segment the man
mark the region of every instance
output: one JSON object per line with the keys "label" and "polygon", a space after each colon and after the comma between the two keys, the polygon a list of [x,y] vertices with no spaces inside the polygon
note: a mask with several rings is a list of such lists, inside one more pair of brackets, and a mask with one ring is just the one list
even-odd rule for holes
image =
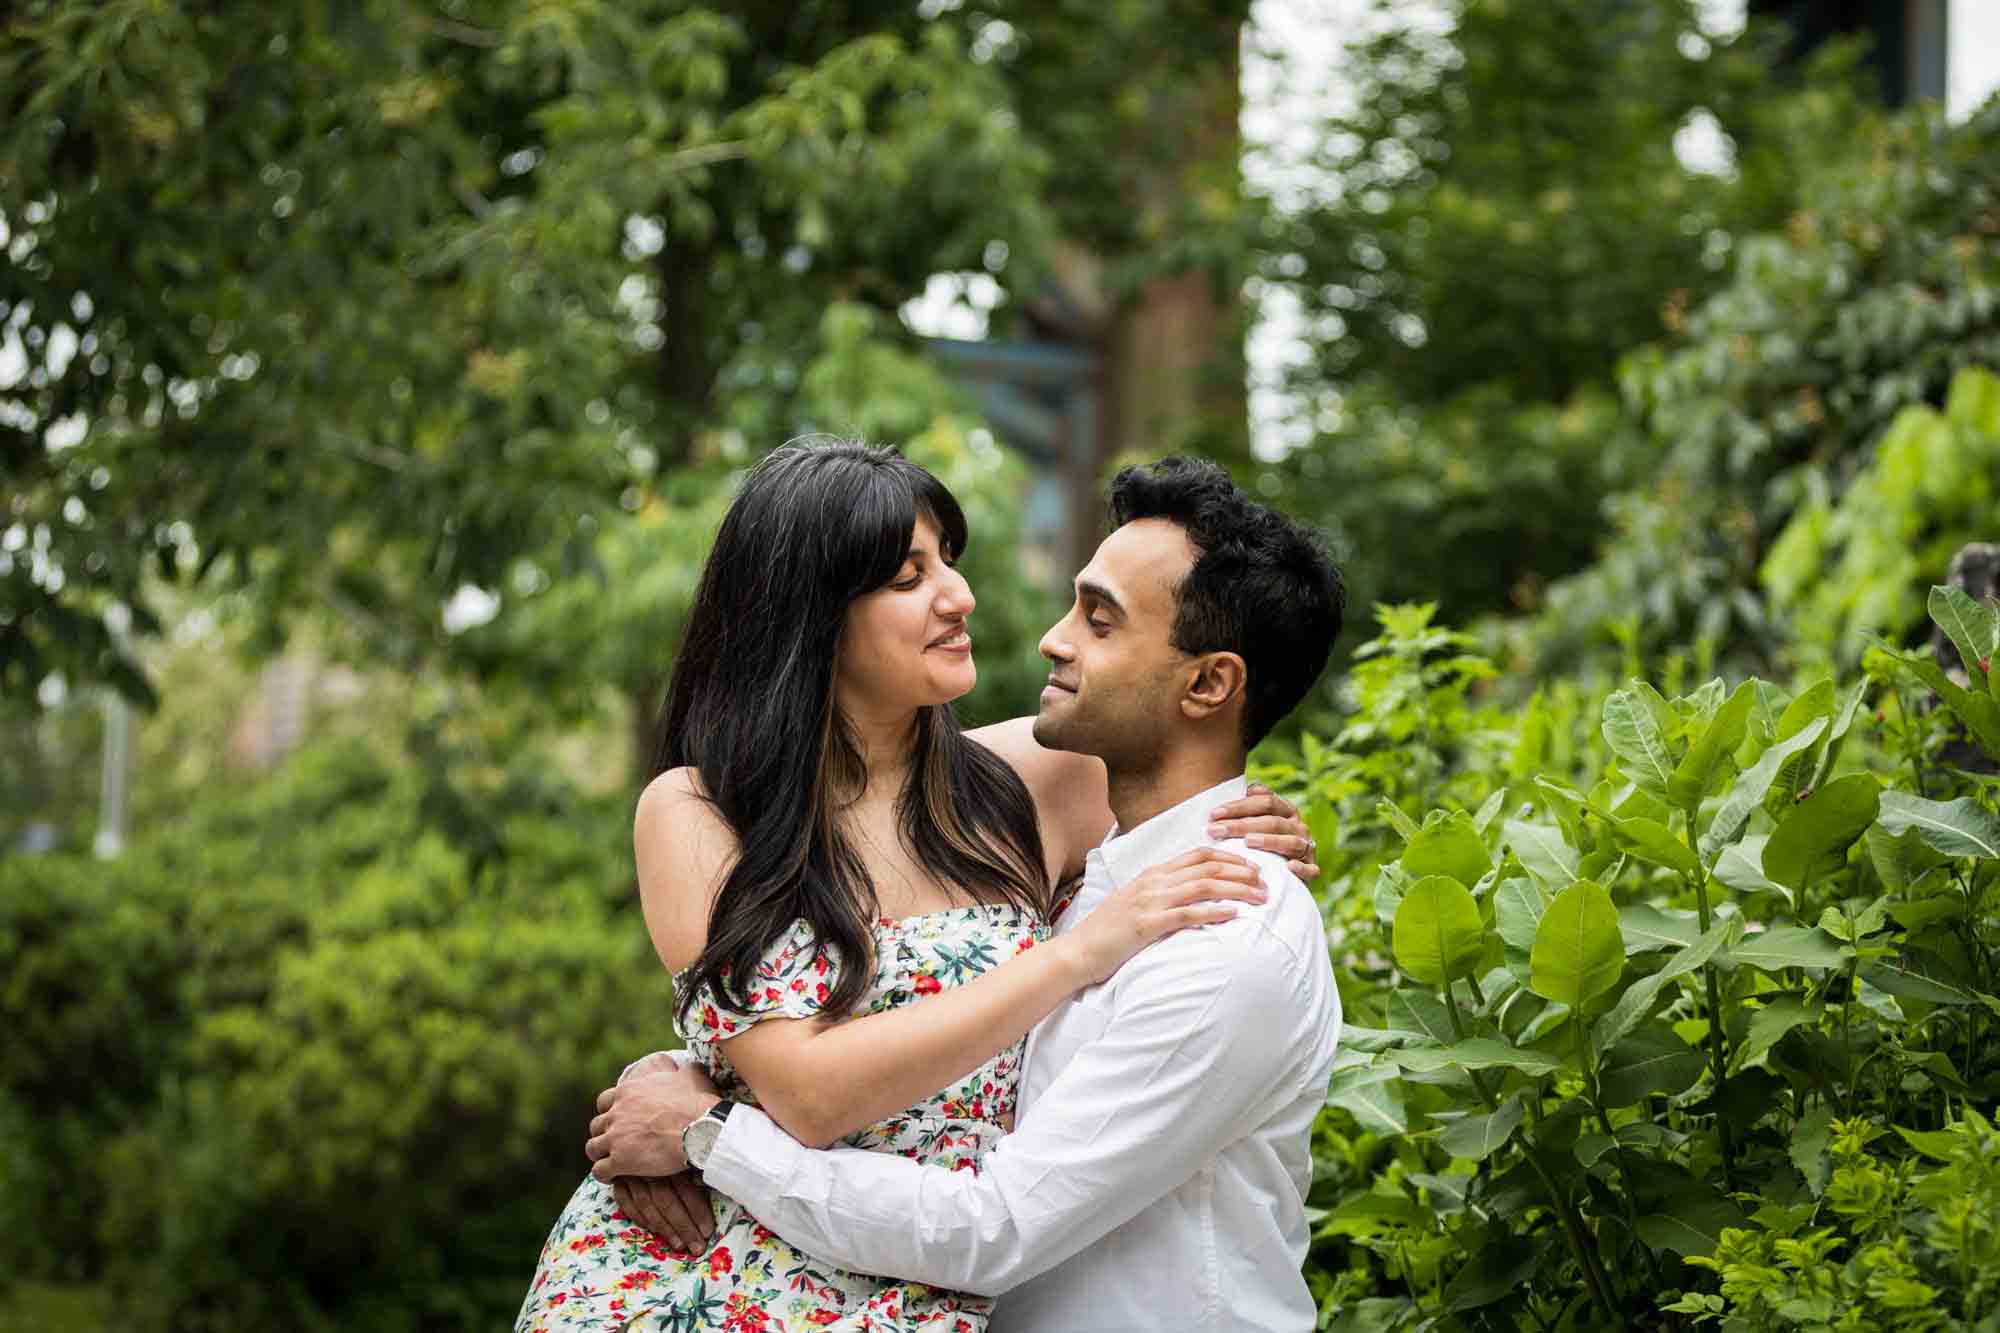
{"label": "man", "polygon": [[[973,1173],[928,1168],[890,1153],[805,1149],[752,1106],[723,1106],[695,1071],[641,1078],[607,1093],[589,1147],[600,1180],[678,1170],[682,1147],[706,1180],[802,1251],[843,1267],[1002,1297],[993,1330],[1310,1330],[1317,1312],[1299,1271],[1305,1254],[1310,1127],[1326,1093],[1341,1011],[1316,903],[1279,857],[1249,849],[1270,897],[1227,923],[1172,935],[1051,1015],[1029,1038],[1016,1127]],[[1216,465],[1179,459],[1120,473],[1110,491],[1115,529],[1075,580],[1076,603],[1040,644],[1052,667],[1033,732],[1043,746],[1098,755],[1106,764],[1116,830],[1088,860],[1084,883],[1056,927],[1068,929],[1117,886],[1149,866],[1209,842],[1206,811],[1243,791],[1246,752],[1302,699],[1323,669],[1343,613],[1340,577],[1308,530],[1246,498]]]}

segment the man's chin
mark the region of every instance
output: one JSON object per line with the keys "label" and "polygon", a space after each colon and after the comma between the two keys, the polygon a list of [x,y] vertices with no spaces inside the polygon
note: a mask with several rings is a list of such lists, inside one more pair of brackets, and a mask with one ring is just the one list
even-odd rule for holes
{"label": "man's chin", "polygon": [[1043,708],[1035,717],[1032,727],[1032,733],[1036,742],[1045,748],[1055,750],[1069,750],[1073,748],[1067,739],[1070,729],[1059,719]]}

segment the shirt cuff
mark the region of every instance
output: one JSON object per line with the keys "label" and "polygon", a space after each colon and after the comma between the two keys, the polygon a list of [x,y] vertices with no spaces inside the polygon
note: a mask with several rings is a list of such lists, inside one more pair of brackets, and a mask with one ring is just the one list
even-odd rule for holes
{"label": "shirt cuff", "polygon": [[761,1109],[742,1103],[730,1113],[701,1173],[705,1184],[737,1201],[754,1216],[762,1220],[775,1216],[785,1182],[791,1179],[807,1150],[775,1124]]}

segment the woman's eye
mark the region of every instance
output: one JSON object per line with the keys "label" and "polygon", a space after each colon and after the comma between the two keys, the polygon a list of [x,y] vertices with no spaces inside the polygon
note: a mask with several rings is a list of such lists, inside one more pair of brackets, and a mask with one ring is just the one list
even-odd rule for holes
{"label": "woman's eye", "polygon": [[922,575],[916,575],[904,581],[891,585],[894,589],[902,591],[914,590],[922,581]]}

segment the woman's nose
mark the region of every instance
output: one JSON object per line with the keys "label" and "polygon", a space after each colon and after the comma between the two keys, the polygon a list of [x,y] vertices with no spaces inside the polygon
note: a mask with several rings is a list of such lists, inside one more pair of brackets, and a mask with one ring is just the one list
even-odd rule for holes
{"label": "woman's nose", "polygon": [[939,583],[939,609],[947,614],[962,616],[969,615],[976,605],[976,599],[967,580],[955,570],[949,569]]}

